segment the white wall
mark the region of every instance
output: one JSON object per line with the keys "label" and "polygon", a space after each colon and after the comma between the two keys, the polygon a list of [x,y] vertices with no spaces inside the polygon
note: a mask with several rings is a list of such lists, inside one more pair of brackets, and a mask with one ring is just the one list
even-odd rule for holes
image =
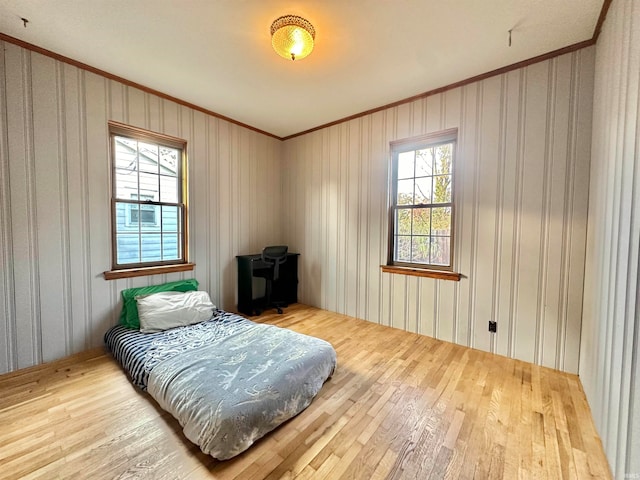
{"label": "white wall", "polygon": [[[120,289],[195,276],[217,304],[231,310],[235,304],[235,254],[257,251],[265,244],[282,242],[279,220],[280,192],[278,170],[282,146],[280,141],[8,43],[0,43],[0,373],[33,365],[102,344],[102,335],[118,318]],[[188,144],[190,208],[190,256],[197,266],[194,272],[105,282],[101,272],[110,269],[110,161],[107,153],[109,119],[186,139]]]}
{"label": "white wall", "polygon": [[[300,296],[304,303],[492,352],[576,373],[578,368],[591,137],[594,49],[590,47],[498,76],[287,140],[284,147],[285,169],[282,198],[285,212],[283,231],[291,249],[302,253]],[[389,141],[450,128],[459,128],[459,149],[456,168],[455,269],[465,277],[459,282],[381,273],[380,265],[386,262]],[[498,333],[488,333],[488,320],[498,321]]]}
{"label": "white wall", "polygon": [[638,277],[639,273],[640,225],[640,1],[636,0],[613,0],[597,44],[589,216],[589,223],[583,322],[579,373],[606,453],[616,478],[625,478],[625,474],[640,476],[640,382],[638,378],[639,312]]}

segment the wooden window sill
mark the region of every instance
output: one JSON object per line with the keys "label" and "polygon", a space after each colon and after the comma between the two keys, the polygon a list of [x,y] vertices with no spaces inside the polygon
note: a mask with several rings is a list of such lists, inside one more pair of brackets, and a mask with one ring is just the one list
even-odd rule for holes
{"label": "wooden window sill", "polygon": [[110,280],[134,277],[142,276],[163,274],[187,271],[192,271],[195,267],[195,263],[187,263],[183,264],[167,265],[160,266],[113,270],[109,271],[105,271],[103,275],[106,280]]}
{"label": "wooden window sill", "polygon": [[381,265],[382,272],[389,273],[400,274],[413,276],[433,278],[444,280],[459,281],[461,277],[461,273],[438,270],[432,270],[417,268],[385,265]]}

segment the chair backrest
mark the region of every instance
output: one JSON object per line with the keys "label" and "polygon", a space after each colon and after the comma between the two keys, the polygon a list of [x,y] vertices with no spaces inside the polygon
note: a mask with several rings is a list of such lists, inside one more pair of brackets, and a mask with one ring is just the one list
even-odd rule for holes
{"label": "chair backrest", "polygon": [[273,266],[273,280],[277,280],[279,277],[279,265],[284,264],[287,258],[288,246],[268,246],[263,249],[261,257],[262,261],[269,265]]}

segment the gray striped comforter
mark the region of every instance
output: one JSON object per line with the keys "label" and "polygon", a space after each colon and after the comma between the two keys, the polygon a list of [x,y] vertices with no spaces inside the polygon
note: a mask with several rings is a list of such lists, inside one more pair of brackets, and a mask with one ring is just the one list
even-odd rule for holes
{"label": "gray striped comforter", "polygon": [[231,458],[245,450],[258,439],[307,407],[333,372],[336,364],[335,349],[325,341],[273,326],[255,323],[233,314],[218,311],[212,320],[187,327],[181,327],[156,334],[145,334],[117,327],[107,332],[105,339],[115,356],[129,373],[136,384],[146,389],[162,408],[169,412],[179,421],[187,438],[199,445],[202,451],[220,460]]}

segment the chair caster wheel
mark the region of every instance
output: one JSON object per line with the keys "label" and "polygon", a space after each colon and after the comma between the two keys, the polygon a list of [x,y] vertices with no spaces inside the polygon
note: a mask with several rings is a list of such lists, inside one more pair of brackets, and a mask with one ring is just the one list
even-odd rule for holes
{"label": "chair caster wheel", "polygon": [[278,307],[277,310],[277,311],[279,314],[283,314],[283,310],[282,309]]}

